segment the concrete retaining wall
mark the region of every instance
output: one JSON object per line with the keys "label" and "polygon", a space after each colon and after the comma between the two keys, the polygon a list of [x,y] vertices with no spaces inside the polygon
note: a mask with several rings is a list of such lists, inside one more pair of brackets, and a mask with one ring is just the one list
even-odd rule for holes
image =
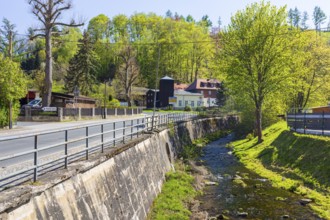
{"label": "concrete retaining wall", "polygon": [[107,153],[90,160],[70,165],[68,170],[57,171],[42,178],[39,183],[17,187],[0,193],[0,219],[4,220],[25,219],[23,220],[48,219],[133,219],[145,219],[154,199],[161,190],[164,179],[165,173],[172,169],[171,162],[181,147],[198,137],[229,125],[227,120],[219,119],[204,119],[182,123],[176,127],[146,136],[140,142],[121,147],[117,153]]}

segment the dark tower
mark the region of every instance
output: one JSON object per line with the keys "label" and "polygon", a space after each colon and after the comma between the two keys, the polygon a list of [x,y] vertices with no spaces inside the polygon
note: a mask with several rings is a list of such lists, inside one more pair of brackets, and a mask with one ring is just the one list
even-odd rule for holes
{"label": "dark tower", "polygon": [[171,78],[167,76],[166,76],[161,79],[160,80],[159,93],[160,91],[159,98],[160,104],[159,102],[160,107],[167,107],[169,104],[169,97],[173,97],[174,95],[174,80]]}

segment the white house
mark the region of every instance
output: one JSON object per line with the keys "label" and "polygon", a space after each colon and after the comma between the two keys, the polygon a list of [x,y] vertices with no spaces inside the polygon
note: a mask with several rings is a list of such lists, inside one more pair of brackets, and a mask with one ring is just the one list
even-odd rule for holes
{"label": "white house", "polygon": [[206,103],[204,103],[204,98],[202,94],[200,93],[195,93],[189,92],[182,90],[174,90],[174,97],[176,98],[176,102],[170,103],[173,104],[174,109],[182,109],[186,107],[184,106],[189,106],[193,108],[200,107],[206,105]]}

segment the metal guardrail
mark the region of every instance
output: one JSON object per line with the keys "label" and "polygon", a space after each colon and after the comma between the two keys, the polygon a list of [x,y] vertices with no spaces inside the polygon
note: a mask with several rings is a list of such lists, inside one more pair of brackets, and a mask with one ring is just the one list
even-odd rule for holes
{"label": "metal guardrail", "polygon": [[[11,141],[13,148],[18,148],[24,145],[33,145],[32,149],[28,149],[8,154],[0,157],[0,190],[6,187],[19,184],[23,182],[30,181],[36,182],[39,176],[56,169],[63,168],[67,168],[70,163],[84,158],[88,160],[91,154],[99,152],[103,153],[106,148],[114,147],[118,144],[123,144],[128,140],[137,137],[146,131],[150,131],[156,128],[164,127],[173,122],[178,122],[194,118],[198,115],[194,113],[176,113],[172,114],[164,114],[156,115],[155,118],[148,116],[127,120],[82,126],[71,128],[54,130],[50,132],[41,132],[34,134],[16,136],[5,138],[0,138],[0,152],[2,147],[9,147]],[[19,147],[14,145],[20,141]],[[155,127],[151,127],[153,123]]]}
{"label": "metal guardrail", "polygon": [[287,115],[287,125],[293,130],[297,132],[307,134],[305,133],[313,134],[326,135],[330,135],[330,113],[298,113],[290,114],[292,113],[288,114]]}

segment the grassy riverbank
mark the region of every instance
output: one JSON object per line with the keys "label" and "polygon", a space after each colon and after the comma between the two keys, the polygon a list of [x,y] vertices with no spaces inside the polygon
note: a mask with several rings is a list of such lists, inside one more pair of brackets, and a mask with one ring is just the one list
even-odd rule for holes
{"label": "grassy riverbank", "polygon": [[234,149],[235,154],[246,167],[254,171],[260,175],[272,181],[274,187],[280,187],[302,195],[313,200],[310,205],[322,218],[330,219],[330,138],[317,136],[298,134],[289,131],[286,126],[286,122],[280,122],[264,130],[264,142],[257,145],[257,139],[247,139],[236,141],[231,144]]}
{"label": "grassy riverbank", "polygon": [[148,219],[157,220],[173,219],[178,220],[189,220],[192,213],[189,210],[189,206],[194,198],[199,192],[194,188],[195,178],[191,171],[190,166],[184,163],[184,161],[192,160],[197,158],[202,152],[202,148],[209,143],[227,135],[230,132],[224,131],[220,131],[210,134],[205,137],[196,140],[190,145],[185,146],[179,157],[183,159],[183,161],[177,161],[175,164],[175,171],[172,171],[166,174],[166,180],[162,187],[162,191],[154,202],[151,212],[149,214]]}

